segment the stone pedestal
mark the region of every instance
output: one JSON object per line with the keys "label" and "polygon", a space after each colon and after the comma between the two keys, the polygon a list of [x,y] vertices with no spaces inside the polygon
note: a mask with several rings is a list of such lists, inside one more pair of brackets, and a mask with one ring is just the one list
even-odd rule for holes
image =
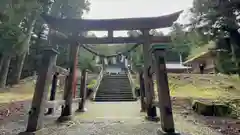
{"label": "stone pedestal", "polygon": [[[52,82],[52,84],[50,96],[50,101],[54,101],[55,99],[57,87],[58,77],[59,73],[56,72],[53,77]],[[47,113],[45,114],[48,115],[53,114],[55,110],[53,109],[55,108],[49,108]]]}

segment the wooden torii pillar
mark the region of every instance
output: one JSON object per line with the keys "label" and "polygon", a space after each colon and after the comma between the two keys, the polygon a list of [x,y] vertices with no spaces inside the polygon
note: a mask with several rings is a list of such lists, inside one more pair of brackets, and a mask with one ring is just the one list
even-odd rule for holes
{"label": "wooden torii pillar", "polygon": [[82,71],[81,80],[80,90],[79,97],[81,98],[81,102],[79,102],[79,104],[77,112],[85,112],[88,110],[85,108],[86,96],[87,92],[86,94],[87,81],[88,71],[87,69],[83,69]]}
{"label": "wooden torii pillar", "polygon": [[143,66],[141,65],[137,65],[138,70],[138,74],[140,87],[140,98],[141,108],[140,112],[146,112],[146,104],[144,100],[146,93],[145,95],[145,90],[144,86],[145,88],[144,84],[143,71]]}
{"label": "wooden torii pillar", "polygon": [[165,56],[166,54],[164,45],[153,45],[150,51],[150,54],[151,52],[154,63],[154,67],[153,69],[156,75],[157,86],[158,94],[158,105],[157,105],[160,109],[161,126],[162,130],[159,130],[159,135],[171,134],[172,135],[177,135],[177,133],[175,133],[174,123],[172,109],[170,93],[168,81],[167,71],[166,69]]}
{"label": "wooden torii pillar", "polygon": [[23,135],[32,135],[37,131],[42,129],[43,127],[43,120],[45,108],[45,106],[47,99],[49,88],[52,78],[52,74],[54,70],[54,66],[56,65],[57,56],[58,52],[52,49],[45,49],[43,53],[43,56],[40,69],[35,88],[34,97],[33,95],[31,110],[30,108],[28,122],[26,131],[18,134]]}
{"label": "wooden torii pillar", "polygon": [[149,52],[150,46],[151,46],[151,42],[150,38],[151,38],[149,33],[150,29],[144,29],[146,30],[142,30],[144,42],[143,47],[144,66],[144,71],[143,69],[144,75],[144,82],[146,98],[146,103],[147,115],[147,119],[150,120],[154,121],[158,120],[156,111],[156,107],[154,106],[153,105],[154,91],[154,87],[152,78],[150,74],[149,75],[149,70],[151,67],[151,56]]}
{"label": "wooden torii pillar", "polygon": [[79,44],[77,42],[73,42],[73,44],[71,44],[70,51],[69,61],[69,65],[70,69],[69,74],[66,78],[67,78],[65,86],[64,95],[65,104],[62,108],[61,116],[59,117],[58,121],[62,122],[63,121],[71,120],[72,114],[72,109],[73,97],[74,81],[76,72],[76,68],[75,68],[77,60],[76,61],[77,57],[75,56],[77,56],[79,49]]}

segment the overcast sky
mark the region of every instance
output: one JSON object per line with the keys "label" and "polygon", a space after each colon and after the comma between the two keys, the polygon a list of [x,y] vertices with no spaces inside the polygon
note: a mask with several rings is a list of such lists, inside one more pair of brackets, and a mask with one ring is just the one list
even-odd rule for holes
{"label": "overcast sky", "polygon": [[[102,19],[121,18],[142,17],[151,17],[164,15],[172,13],[181,10],[186,9],[192,6],[192,1],[194,0],[90,0],[91,5],[90,8],[90,12],[85,15],[84,14],[84,18],[89,19]],[[115,36],[123,36],[127,33],[121,32],[117,32],[116,31]],[[99,36],[105,35],[106,33],[101,32],[99,33],[95,33]],[[163,32],[167,33],[169,30],[164,29]]]}

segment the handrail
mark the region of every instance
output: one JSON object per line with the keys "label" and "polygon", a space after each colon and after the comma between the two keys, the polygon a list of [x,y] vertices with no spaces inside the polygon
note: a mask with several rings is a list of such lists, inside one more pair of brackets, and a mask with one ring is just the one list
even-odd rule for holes
{"label": "handrail", "polygon": [[92,99],[94,100],[98,89],[102,80],[103,76],[103,67],[101,67],[101,71],[98,76],[97,78],[97,82],[94,87],[93,90],[93,95]]}
{"label": "handrail", "polygon": [[133,79],[130,71],[128,67],[127,69],[127,73],[128,77],[131,87],[133,95],[134,96],[132,97],[136,99],[135,88],[135,82],[134,84]]}

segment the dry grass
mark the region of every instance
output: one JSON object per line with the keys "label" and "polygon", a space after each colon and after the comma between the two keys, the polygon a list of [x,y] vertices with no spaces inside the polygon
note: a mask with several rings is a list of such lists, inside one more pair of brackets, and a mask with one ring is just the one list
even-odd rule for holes
{"label": "dry grass", "polygon": [[[208,75],[188,74],[169,74],[168,77],[170,92],[172,97],[188,98],[215,99],[213,100],[224,99],[240,99],[240,79],[236,76],[215,75]],[[139,84],[139,83],[138,79],[135,79],[136,85],[138,88]],[[157,97],[157,87],[155,82],[155,94]]]}
{"label": "dry grass", "polygon": [[34,85],[33,81],[29,81],[31,82],[27,82],[23,84],[12,87],[14,88],[9,88],[8,90],[1,93],[0,94],[0,103],[7,103],[11,102],[18,101],[28,100],[32,98],[34,90],[35,84]]}
{"label": "dry grass", "polygon": [[[31,100],[33,96],[35,88],[35,82],[33,81],[29,81],[24,83],[23,83],[15,86],[11,88],[9,88],[0,93],[0,103],[7,103],[14,102],[18,101]],[[62,92],[63,90],[59,88],[58,90],[57,88],[57,92],[58,92],[56,97],[57,99],[61,99],[62,97],[63,92]],[[48,98],[50,95],[50,88],[52,87],[49,87]]]}
{"label": "dry grass", "polygon": [[230,77],[222,75],[199,75],[179,74],[170,74],[169,77],[169,85],[171,92],[171,96],[176,97],[196,98],[213,99],[240,99],[240,87],[239,80],[238,79],[234,77]]}

